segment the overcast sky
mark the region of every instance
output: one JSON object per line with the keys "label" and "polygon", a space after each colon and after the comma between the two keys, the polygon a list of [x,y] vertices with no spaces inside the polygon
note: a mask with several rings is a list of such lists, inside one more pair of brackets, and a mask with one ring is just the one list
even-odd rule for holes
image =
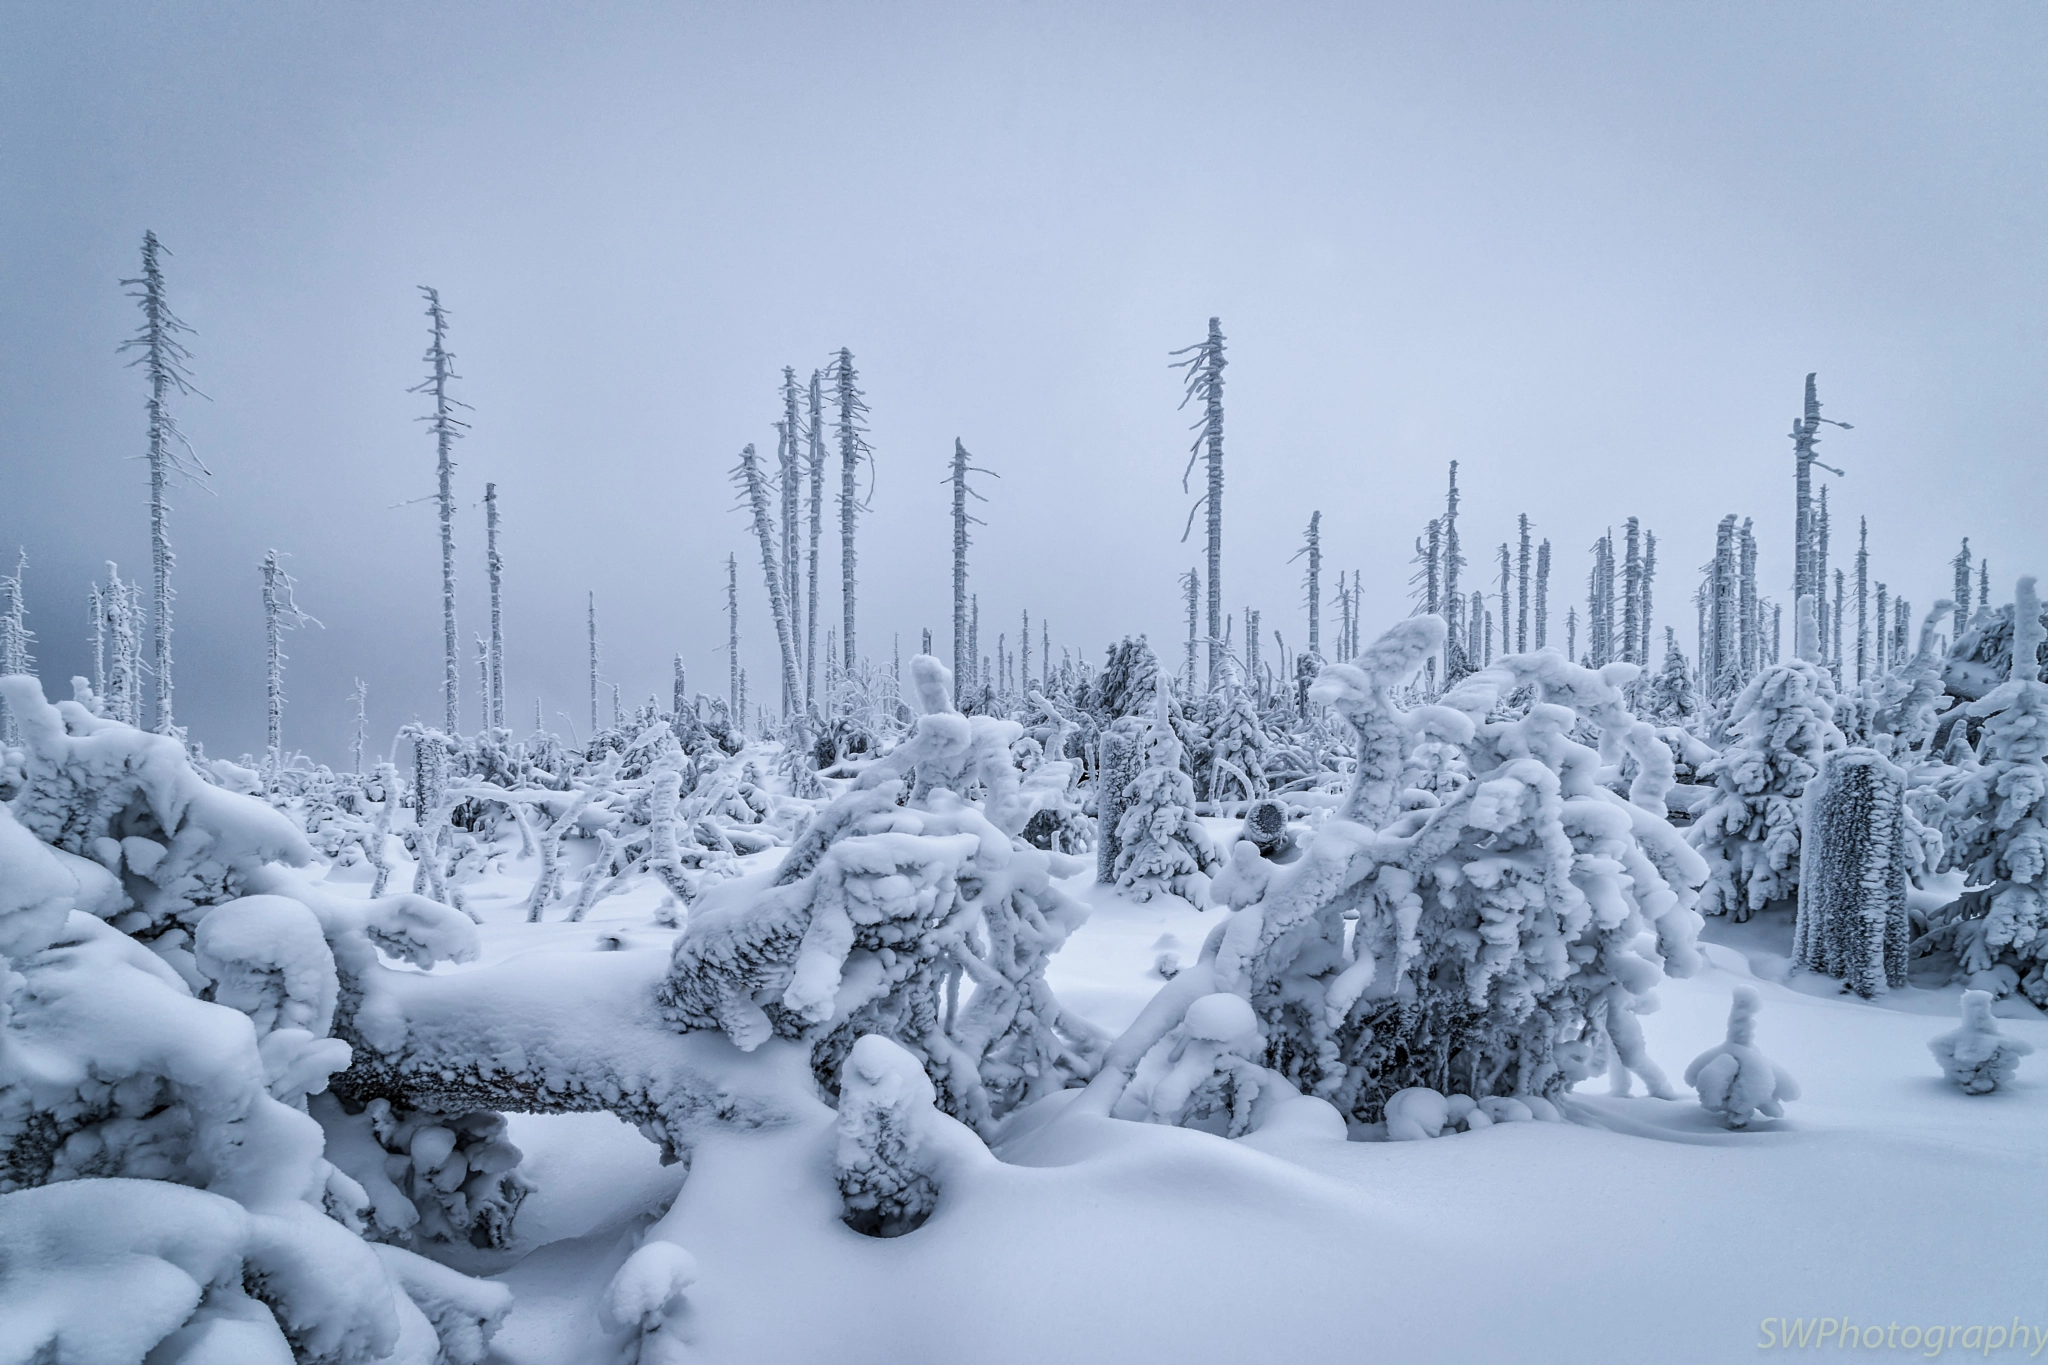
{"label": "overcast sky", "polygon": [[1581,596],[1593,538],[1635,513],[1661,537],[1658,619],[1692,647],[1691,589],[1723,512],[1756,518],[1766,593],[1788,596],[1792,499],[1789,430],[1807,370],[1849,432],[1829,432],[1838,563],[1867,515],[1876,576],[1923,605],[1943,590],[1959,537],[1990,557],[2001,595],[2017,571],[2042,571],[2048,359],[2048,9],[2031,4],[850,5],[66,4],[0,4],[0,546],[22,545],[45,678],[86,670],[85,590],[107,559],[147,576],[143,382],[114,350],[137,320],[121,289],[146,227],[160,234],[206,400],[178,409],[213,481],[176,494],[178,715],[217,754],[261,747],[264,685],[258,561],[275,546],[324,625],[289,642],[287,743],[341,759],[353,677],[368,681],[375,746],[411,716],[439,717],[438,549],[431,506],[435,456],[414,395],[426,334],[416,284],[442,290],[474,432],[458,449],[463,639],[484,628],[481,488],[495,479],[504,505],[509,698],[523,726],[537,697],[583,726],[583,594],[597,593],[606,672],[631,701],[661,691],[679,649],[698,689],[724,690],[723,560],[741,553],[744,658],[756,697],[772,696],[776,656],[757,555],[724,476],[747,441],[772,453],[780,372],[852,348],[871,404],[877,491],[861,530],[863,651],[949,639],[948,457],[956,435],[992,470],[972,565],[987,649],[1025,608],[1077,651],[1141,630],[1177,659],[1186,440],[1168,355],[1221,314],[1229,341],[1224,597],[1301,644],[1299,533],[1321,509],[1329,568],[1364,572],[1367,633],[1408,610],[1408,561],[1453,457],[1463,463],[1466,545],[1478,568],[1524,510],[1556,545],[1555,618]]}

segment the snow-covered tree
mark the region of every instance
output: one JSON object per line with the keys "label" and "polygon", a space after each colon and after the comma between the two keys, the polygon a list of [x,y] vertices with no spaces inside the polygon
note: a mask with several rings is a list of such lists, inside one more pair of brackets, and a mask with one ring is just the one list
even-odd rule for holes
{"label": "snow-covered tree", "polygon": [[1800,1089],[1791,1075],[1770,1061],[1755,1045],[1755,1022],[1761,999],[1753,987],[1737,986],[1733,993],[1726,1040],[1696,1057],[1685,1072],[1685,1083],[1695,1087],[1702,1107],[1723,1126],[1737,1130],[1746,1129],[1757,1117],[1782,1118],[1784,1102],[1799,1099]]}
{"label": "snow-covered tree", "polygon": [[[1702,864],[1660,816],[1671,760],[1652,729],[1626,712],[1617,683],[1548,652],[1502,658],[1412,714],[1394,706],[1393,691],[1442,644],[1444,622],[1420,616],[1398,624],[1352,663],[1325,667],[1316,695],[1354,728],[1357,766],[1344,802],[1295,864],[1279,869],[1263,899],[1235,913],[1217,952],[1216,986],[1246,994],[1264,1022],[1270,1067],[1361,1121],[1375,1121],[1387,1097],[1412,1085],[1472,1095],[1550,1095],[1617,1060],[1662,1095],[1670,1088],[1645,1052],[1637,1019],[1662,974],[1687,975],[1697,964],[1692,888],[1705,876]],[[1415,747],[1423,741],[1457,746],[1472,777],[1445,800],[1402,785]],[[1640,764],[1634,803],[1606,788],[1625,756]],[[1502,699],[1526,687],[1536,696],[1523,715],[1500,710]],[[1582,723],[1600,731],[1601,752],[1574,742],[1570,732]]]}
{"label": "snow-covered tree", "polygon": [[1866,999],[1907,984],[1907,958],[1911,932],[1907,901],[1910,856],[1905,774],[1873,749],[1853,748],[1825,755],[1818,775],[1807,785],[1793,957],[1805,969],[1835,977]]}
{"label": "snow-covered tree", "polygon": [[1917,951],[1951,951],[1973,986],[1994,988],[2002,996],[2017,987],[2038,1004],[2048,1004],[2048,683],[2041,682],[2038,651],[2045,636],[2034,578],[2020,578],[2012,617],[2018,624],[2008,650],[2011,661],[2008,680],[1968,705],[1967,716],[1980,722],[1979,762],[1958,771],[1949,785],[1943,824],[1949,866],[1966,871],[1972,889],[1937,916]]}
{"label": "snow-covered tree", "polygon": [[983,1133],[1019,1103],[1059,1090],[1069,1077],[1088,1074],[1101,1041],[1094,1029],[1064,1012],[1043,978],[1047,961],[1087,912],[1052,881],[1049,855],[1016,838],[1030,812],[1009,751],[1023,731],[1016,722],[954,711],[949,673],[936,659],[918,655],[910,665],[921,715],[910,735],[864,770],[853,786],[815,816],[779,867],[723,884],[704,895],[680,939],[659,997],[670,1019],[682,1027],[721,1030],[744,1051],[778,1037],[805,1043],[818,1084],[835,1095],[843,1061],[862,1034],[882,1034],[917,1056],[937,1089],[941,1108]]}
{"label": "snow-covered tree", "polygon": [[1265,794],[1268,787],[1264,761],[1269,741],[1248,693],[1238,680],[1234,666],[1226,660],[1215,720],[1207,728],[1206,768],[1210,800],[1252,800]]}
{"label": "snow-covered tree", "polygon": [[1983,990],[1965,990],[1961,997],[1961,1026],[1929,1040],[1928,1046],[1947,1078],[1969,1094],[1989,1094],[2012,1081],[2022,1058],[2034,1052],[2031,1044],[2002,1034],[1991,1012],[1994,996]]}
{"label": "snow-covered tree", "polygon": [[1661,668],[1637,687],[1642,700],[1641,709],[1647,717],[1665,724],[1683,724],[1699,714],[1699,701],[1688,662],[1677,648],[1673,628],[1665,627],[1665,654]]}
{"label": "snow-covered tree", "polygon": [[1221,870],[1223,860],[1194,813],[1194,788],[1185,770],[1185,750],[1172,725],[1166,690],[1158,687],[1153,717],[1137,742],[1136,775],[1124,789],[1116,832],[1117,848],[1114,870],[1115,883],[1142,901],[1163,893],[1182,896],[1198,907],[1206,906],[1208,874]]}
{"label": "snow-covered tree", "polygon": [[1798,890],[1801,799],[1825,755],[1844,746],[1843,736],[1833,723],[1835,695],[1831,680],[1819,661],[1815,601],[1807,597],[1798,603],[1797,658],[1761,670],[1736,696],[1728,712],[1729,745],[1718,758],[1701,766],[1698,777],[1715,785],[1717,792],[1697,813],[1688,837],[1706,859],[1711,876],[1700,897],[1701,912],[1744,920],[1773,901],[1793,897]]}
{"label": "snow-covered tree", "polygon": [[[480,1362],[511,1303],[504,1286],[470,1279],[396,1246],[372,1244],[406,1200],[387,1173],[407,1179],[431,1141],[394,1163],[380,1147],[370,1161],[327,1123],[341,1111],[322,1091],[352,1056],[344,1015],[374,1006],[390,954],[420,967],[476,954],[475,930],[461,915],[416,897],[340,897],[295,873],[311,853],[292,823],[265,803],[203,780],[174,738],[144,733],[67,701],[51,707],[30,678],[0,680],[23,729],[27,758],[18,792],[0,811],[0,1231],[6,1346],[22,1360],[143,1360]],[[465,1169],[455,1184],[444,1161],[437,1199],[480,1188],[485,1178]],[[407,1033],[403,1019],[386,1018],[387,1041]]]}

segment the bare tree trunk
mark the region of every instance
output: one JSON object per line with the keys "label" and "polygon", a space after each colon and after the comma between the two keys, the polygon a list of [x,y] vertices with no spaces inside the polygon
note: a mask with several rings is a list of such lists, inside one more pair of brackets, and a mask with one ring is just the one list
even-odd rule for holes
{"label": "bare tree trunk", "polygon": [[499,515],[494,483],[487,483],[485,498],[487,526],[487,558],[490,594],[490,638],[488,658],[489,690],[486,723],[490,729],[504,729],[503,646],[502,619],[502,560],[498,550]]}
{"label": "bare tree trunk", "polygon": [[742,710],[741,668],[738,657],[739,635],[738,624],[737,569],[736,554],[728,554],[728,613],[729,697],[732,710],[731,725],[738,730],[744,731],[744,716]]}
{"label": "bare tree trunk", "polygon": [[777,634],[782,666],[783,713],[786,718],[800,707],[801,695],[793,635],[784,593],[785,581],[776,558],[774,529],[766,483],[761,473],[754,446],[750,442],[742,451],[736,477],[746,495],[751,508],[755,532],[760,546],[765,584],[769,593],[771,612]]}
{"label": "bare tree trunk", "polygon": [[971,497],[983,501],[987,500],[968,484],[968,475],[972,472],[994,473],[970,464],[972,457],[957,437],[951,467],[954,563],[953,568],[953,652],[954,698],[956,705],[967,695],[974,668],[975,652],[968,633],[967,555],[971,541],[969,525],[982,523],[968,511],[967,499]]}
{"label": "bare tree trunk", "polygon": [[842,608],[843,623],[840,645],[844,667],[850,672],[857,660],[856,631],[856,555],[855,546],[856,514],[861,505],[857,492],[857,470],[863,459],[871,458],[860,420],[867,410],[857,385],[850,349],[841,348],[833,366],[838,404],[838,433],[841,470]]}
{"label": "bare tree trunk", "polygon": [[1515,649],[1517,653],[1528,653],[1530,640],[1529,629],[1531,558],[1530,520],[1526,513],[1518,515],[1519,538],[1517,562],[1518,587],[1516,610]]}
{"label": "bare tree trunk", "polygon": [[433,397],[434,413],[425,419],[435,435],[437,454],[437,496],[442,566],[442,596],[444,639],[444,730],[451,738],[459,734],[460,659],[456,618],[456,580],[453,523],[454,512],[452,443],[465,433],[467,424],[453,417],[453,408],[460,405],[448,393],[449,382],[457,377],[452,368],[453,355],[446,348],[447,314],[435,289],[421,285],[430,321],[430,345],[424,358],[430,367],[429,377],[410,391],[429,393]]}
{"label": "bare tree trunk", "polygon": [[587,607],[588,681],[590,732],[594,736],[600,728],[599,698],[600,694],[599,680],[600,676],[597,622],[594,604],[594,590],[588,594]]}
{"label": "bare tree trunk", "polygon": [[818,668],[818,649],[820,574],[820,546],[822,531],[823,485],[826,459],[823,430],[821,372],[814,370],[809,383],[807,428],[809,503],[805,665],[805,694],[807,710],[817,710],[816,684]]}
{"label": "bare tree trunk", "polygon": [[176,478],[196,479],[207,475],[169,410],[170,394],[194,394],[187,368],[189,354],[178,338],[192,331],[170,310],[159,256],[169,254],[151,231],[144,234],[142,275],[121,282],[139,302],[144,316],[143,328],[119,348],[140,352],[133,364],[143,367],[151,385],[147,408],[151,501],[150,510],[153,583],[153,670],[156,680],[155,731],[168,735],[173,729],[172,572],[176,560],[167,532],[167,490]]}
{"label": "bare tree trunk", "polygon": [[[783,409],[781,458],[778,466],[781,495],[781,550],[785,601],[788,609],[793,650],[797,652],[800,671],[803,647],[802,560],[800,549],[800,495],[803,481],[800,442],[799,388],[796,382],[794,368],[786,366],[783,372]],[[807,701],[800,691],[794,699],[795,707],[802,709]]]}
{"label": "bare tree trunk", "polygon": [[[1197,505],[1206,505],[1207,537],[1207,564],[1208,688],[1216,687],[1223,661],[1223,615],[1221,578],[1224,420],[1222,371],[1227,363],[1219,317],[1210,318],[1205,340],[1172,353],[1189,357],[1178,363],[1188,371],[1182,407],[1198,397],[1203,401],[1203,415],[1196,424],[1197,434],[1187,472],[1206,450],[1207,478],[1205,493]],[[1184,492],[1188,475],[1184,474]]]}

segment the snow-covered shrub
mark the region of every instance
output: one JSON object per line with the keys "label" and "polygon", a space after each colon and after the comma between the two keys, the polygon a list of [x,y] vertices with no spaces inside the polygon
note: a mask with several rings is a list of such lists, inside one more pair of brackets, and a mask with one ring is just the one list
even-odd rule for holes
{"label": "snow-covered shrub", "polygon": [[[479,1361],[510,1302],[509,1293],[360,1237],[368,1194],[326,1158],[323,1128],[304,1110],[351,1051],[327,1032],[358,971],[375,965],[376,941],[397,944],[407,933],[371,902],[335,919],[305,900],[277,896],[306,847],[289,822],[260,800],[206,783],[174,742],[96,716],[72,702],[50,707],[31,678],[0,679],[26,740],[25,780],[0,820],[0,1243],[0,1313],[5,1345],[25,1360],[138,1360],[160,1346],[166,1358],[412,1362]],[[475,946],[469,922],[437,905],[417,922]]]}
{"label": "snow-covered shrub", "polygon": [[[1947,844],[1946,865],[1966,871],[1973,889],[1935,916],[1915,952],[1950,951],[1974,985],[2000,985],[1997,995],[2009,993],[2015,985],[2038,1004],[2048,1005],[2048,685],[2040,681],[2036,653],[2042,626],[2020,632],[2020,649],[2007,648],[2014,661],[2010,678],[1967,706],[1968,715],[1983,722],[1978,744],[1981,761],[1955,771],[1941,827]],[[2033,578],[2019,580],[2017,617],[2024,624],[2040,620]]]}
{"label": "snow-covered shrub", "polygon": [[1256,1014],[1241,996],[1221,991],[1195,998],[1187,1007],[1179,1027],[1167,1037],[1163,1072],[1128,1091],[1129,1099],[1142,1106],[1142,1116],[1150,1122],[1180,1125],[1215,1115],[1227,1120],[1226,1135],[1238,1136],[1249,1130],[1255,1101],[1273,1086],[1293,1090],[1259,1063],[1265,1046]]}
{"label": "snow-covered shrub", "polygon": [[1793,956],[1807,970],[1836,977],[1865,999],[1907,984],[1907,958],[1911,931],[1907,901],[1909,861],[1905,774],[1873,749],[1855,747],[1825,756],[1819,775],[1808,785]]}
{"label": "snow-covered shrub", "polygon": [[[1644,1051],[1635,1013],[1653,1007],[1656,981],[1695,969],[1693,894],[1706,869],[1660,815],[1670,771],[1668,749],[1624,708],[1615,678],[1571,664],[1555,651],[1505,658],[1463,680],[1436,705],[1400,712],[1389,693],[1442,643],[1443,622],[1427,615],[1399,623],[1352,663],[1325,668],[1315,696],[1354,727],[1359,764],[1344,802],[1294,864],[1279,869],[1263,899],[1234,914],[1217,953],[1217,987],[1244,991],[1265,1023],[1269,1065],[1362,1122],[1376,1121],[1387,1097],[1410,1086],[1475,1095],[1548,1096],[1617,1058],[1659,1094],[1669,1088]],[[1413,747],[1421,741],[1455,745],[1473,777],[1439,806],[1401,788]],[[1638,803],[1625,800],[1602,783],[1639,754]],[[1569,737],[1578,724],[1592,726],[1613,761]],[[1500,710],[1501,699],[1527,687],[1535,699],[1520,716]]]}
{"label": "snow-covered shrub", "polygon": [[1118,819],[1114,883],[1143,901],[1159,894],[1181,895],[1199,908],[1207,903],[1207,874],[1221,869],[1222,858],[1195,816],[1193,785],[1183,769],[1184,750],[1169,721],[1167,703],[1162,692],[1152,722],[1139,741],[1138,772],[1123,791],[1122,813]]}
{"label": "snow-covered shrub", "polygon": [[1733,992],[1726,1040],[1696,1057],[1685,1072],[1685,1083],[1696,1088],[1701,1106],[1719,1122],[1730,1129],[1745,1129],[1756,1117],[1777,1118],[1783,1115],[1783,1103],[1799,1098],[1799,1086],[1789,1074],[1768,1060],[1755,1045],[1755,1022],[1761,999],[1753,988],[1739,985]]}
{"label": "snow-covered shrub", "polygon": [[1801,799],[1827,753],[1844,747],[1843,737],[1833,723],[1834,693],[1830,676],[1819,663],[1811,599],[1799,603],[1799,650],[1796,658],[1764,668],[1736,695],[1728,715],[1729,745],[1718,758],[1700,767],[1698,778],[1717,787],[1715,795],[1696,811],[1689,837],[1707,861],[1711,876],[1700,897],[1700,911],[1743,920],[1773,901],[1793,897],[1798,890]]}
{"label": "snow-covered shrub", "polygon": [[847,1055],[840,1077],[834,1170],[849,1227],[868,1236],[895,1237],[916,1230],[931,1216],[941,1197],[948,1167],[957,1163],[993,1160],[978,1138],[962,1124],[937,1110],[934,1086],[916,1057],[879,1034],[860,1037]]}
{"label": "snow-covered shrub", "polygon": [[689,1359],[688,1347],[674,1330],[674,1316],[685,1300],[685,1293],[697,1280],[697,1262],[680,1244],[652,1235],[633,1252],[608,1284],[600,1308],[601,1319],[611,1330],[628,1334],[624,1365],[677,1365]]}
{"label": "snow-covered shrub", "polygon": [[1122,849],[1118,834],[1132,783],[1141,772],[1142,740],[1146,730],[1142,722],[1129,718],[1121,718],[1099,732],[1095,798],[1097,813],[1097,881],[1114,884]]}
{"label": "snow-covered shrub", "polygon": [[1022,731],[1016,722],[957,713],[950,704],[950,678],[937,660],[918,655],[910,667],[924,713],[909,736],[866,768],[853,787],[819,811],[778,868],[722,884],[704,895],[677,943],[658,997],[670,1020],[687,1028],[720,1029],[745,1051],[776,1037],[805,1041],[821,1088],[835,1092],[844,1060],[862,1034],[881,1034],[911,1052],[929,1072],[944,1110],[986,1134],[1007,1110],[1090,1073],[1101,1041],[1092,1027],[1063,1011],[1044,978],[1045,964],[1087,913],[1053,881],[1050,856],[1017,838],[1027,812],[1008,748]]}
{"label": "snow-covered shrub", "polygon": [[2034,1051],[2030,1043],[2007,1037],[1999,1030],[1991,1011],[1993,996],[1987,991],[1967,990],[1961,994],[1961,1026],[1928,1041],[1929,1048],[1948,1079],[1969,1094],[1991,1093],[2013,1079],[2021,1059]]}

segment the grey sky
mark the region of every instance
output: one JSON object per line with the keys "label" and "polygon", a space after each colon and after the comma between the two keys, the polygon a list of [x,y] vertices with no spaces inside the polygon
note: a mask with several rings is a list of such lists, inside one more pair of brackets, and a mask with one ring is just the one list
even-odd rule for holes
{"label": "grey sky", "polygon": [[141,380],[113,352],[135,320],[119,289],[146,226],[161,235],[207,401],[181,410],[215,489],[178,495],[180,716],[217,753],[262,743],[260,556],[275,545],[325,626],[290,641],[288,740],[339,759],[351,677],[369,680],[376,744],[411,715],[438,716],[438,562],[431,508],[433,451],[413,396],[425,331],[415,284],[442,290],[475,434],[459,448],[464,640],[483,627],[481,485],[498,481],[508,528],[508,697],[522,726],[537,695],[583,722],[582,595],[597,592],[608,674],[631,701],[666,688],[668,655],[681,648],[697,689],[723,690],[722,561],[739,550],[753,692],[773,696],[774,646],[758,566],[723,475],[747,440],[772,452],[780,369],[853,347],[871,406],[879,488],[862,533],[864,651],[949,639],[945,465],[955,435],[996,471],[973,563],[987,650],[1025,607],[1071,649],[1143,629],[1177,659],[1186,441],[1167,355],[1220,313],[1231,343],[1224,597],[1302,642],[1296,540],[1320,507],[1331,569],[1364,571],[1367,632],[1405,610],[1411,544],[1460,458],[1474,575],[1523,510],[1556,545],[1555,620],[1582,594],[1589,542],[1633,512],[1660,534],[1659,618],[1691,649],[1690,589],[1723,511],[1757,517],[1766,591],[1783,600],[1790,571],[1790,427],[1805,371],[1818,369],[1833,433],[1836,563],[1869,515],[1875,575],[1925,606],[1962,534],[1993,561],[1998,594],[2042,555],[2048,16],[2038,5],[219,5],[6,4],[0,34],[0,545],[23,544],[46,679],[84,669],[84,589],[108,558],[147,568]]}

